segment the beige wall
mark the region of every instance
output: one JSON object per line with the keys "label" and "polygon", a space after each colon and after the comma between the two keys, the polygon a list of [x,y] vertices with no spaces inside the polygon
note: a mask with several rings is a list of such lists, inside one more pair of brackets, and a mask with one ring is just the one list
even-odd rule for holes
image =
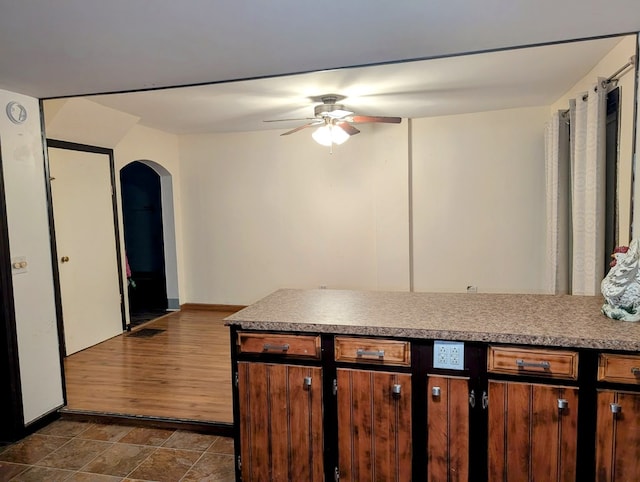
{"label": "beige wall", "polygon": [[409,285],[408,270],[408,229],[407,122],[397,126],[363,126],[362,133],[330,152],[329,148],[320,146],[311,139],[311,131],[281,138],[278,131],[182,136],[180,140],[184,250],[187,302],[248,304],[281,287],[314,288],[318,287],[390,290],[407,290]]}
{"label": "beige wall", "polygon": [[413,172],[414,266],[416,291],[464,292],[469,285],[476,286],[479,292],[543,293],[545,230],[544,142],[543,131],[548,112],[546,106],[419,119],[413,121]]}
{"label": "beige wall", "polygon": [[[63,401],[61,367],[58,348],[58,336],[55,307],[46,194],[45,189],[44,158],[40,126],[39,103],[36,99],[0,89],[0,104],[2,111],[0,118],[0,137],[11,257],[26,256],[28,265],[26,273],[13,275],[13,286],[24,416],[27,424],[62,405]],[[26,122],[21,125],[12,124],[4,114],[4,106],[11,101],[18,101],[26,107],[28,114]]]}
{"label": "beige wall", "polygon": [[[280,287],[408,290],[410,286],[409,233],[409,126],[406,120],[399,126],[365,126],[364,132],[333,151],[313,143],[308,132],[282,138],[277,131],[182,136],[180,140],[186,292],[189,302],[248,304]],[[414,120],[411,132],[413,168],[414,274],[416,291],[465,291],[469,283],[486,292],[542,292],[545,230],[543,130],[549,107],[531,108]]]}

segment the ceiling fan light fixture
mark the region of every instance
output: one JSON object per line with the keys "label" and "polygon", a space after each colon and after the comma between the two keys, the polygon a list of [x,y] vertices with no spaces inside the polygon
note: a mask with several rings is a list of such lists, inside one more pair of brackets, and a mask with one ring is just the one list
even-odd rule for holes
{"label": "ceiling fan light fixture", "polygon": [[315,130],[312,134],[313,139],[318,143],[324,146],[330,146],[333,144],[339,145],[344,143],[350,136],[343,129],[338,126],[330,125],[325,125]]}

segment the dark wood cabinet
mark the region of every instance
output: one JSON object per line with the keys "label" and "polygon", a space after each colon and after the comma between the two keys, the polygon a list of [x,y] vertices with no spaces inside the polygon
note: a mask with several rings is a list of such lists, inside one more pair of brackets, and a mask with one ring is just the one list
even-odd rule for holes
{"label": "dark wood cabinet", "polygon": [[318,367],[283,364],[239,361],[237,368],[237,388],[239,408],[239,432],[241,456],[239,463],[243,482],[255,481],[284,482],[297,480],[315,482],[324,481],[323,456],[323,431],[322,370]]}
{"label": "dark wood cabinet", "polygon": [[640,356],[627,353],[600,353],[595,350],[471,343],[465,345],[464,368],[458,371],[433,367],[434,351],[431,341],[312,333],[273,332],[232,328],[233,350],[236,477],[241,482],[268,481],[350,482],[371,481],[517,482],[524,481],[567,482],[636,482],[640,480]]}
{"label": "dark wood cabinet", "polygon": [[427,418],[428,422],[427,435],[427,472],[429,481],[463,482],[469,480],[469,379],[465,378],[430,375],[427,382]]}
{"label": "dark wood cabinet", "polygon": [[611,390],[600,390],[597,396],[596,462],[596,482],[634,482],[640,480],[640,393]]}
{"label": "dark wood cabinet", "polygon": [[574,387],[543,385],[538,384],[490,380],[488,388],[489,401],[488,412],[488,480],[493,482],[504,481],[561,481],[565,482],[576,481],[577,452],[578,389]]}
{"label": "dark wood cabinet", "polygon": [[337,377],[339,477],[340,482],[377,481],[391,481],[404,482],[412,479],[412,391],[410,374],[367,370],[337,368]]}

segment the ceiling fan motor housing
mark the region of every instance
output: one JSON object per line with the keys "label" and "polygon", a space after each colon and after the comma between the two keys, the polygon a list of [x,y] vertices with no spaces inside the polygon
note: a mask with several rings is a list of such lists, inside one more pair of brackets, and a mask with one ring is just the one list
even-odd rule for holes
{"label": "ceiling fan motor housing", "polygon": [[329,117],[337,119],[354,113],[345,109],[344,105],[335,103],[344,98],[344,96],[332,95],[321,96],[322,104],[315,106],[314,111],[315,116],[321,118]]}
{"label": "ceiling fan motor housing", "polygon": [[340,104],[322,104],[315,106],[314,111],[316,117],[332,116],[333,113],[341,112],[345,112],[344,106]]}

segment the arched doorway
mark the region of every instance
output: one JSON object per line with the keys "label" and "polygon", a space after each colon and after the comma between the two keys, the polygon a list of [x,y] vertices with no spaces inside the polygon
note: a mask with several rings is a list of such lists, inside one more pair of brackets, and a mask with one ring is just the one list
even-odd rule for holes
{"label": "arched doorway", "polygon": [[120,173],[125,249],[129,268],[127,273],[129,280],[128,290],[130,321],[131,327],[165,314],[167,310],[179,309],[177,289],[177,271],[171,173],[154,161],[133,161],[121,169]]}

